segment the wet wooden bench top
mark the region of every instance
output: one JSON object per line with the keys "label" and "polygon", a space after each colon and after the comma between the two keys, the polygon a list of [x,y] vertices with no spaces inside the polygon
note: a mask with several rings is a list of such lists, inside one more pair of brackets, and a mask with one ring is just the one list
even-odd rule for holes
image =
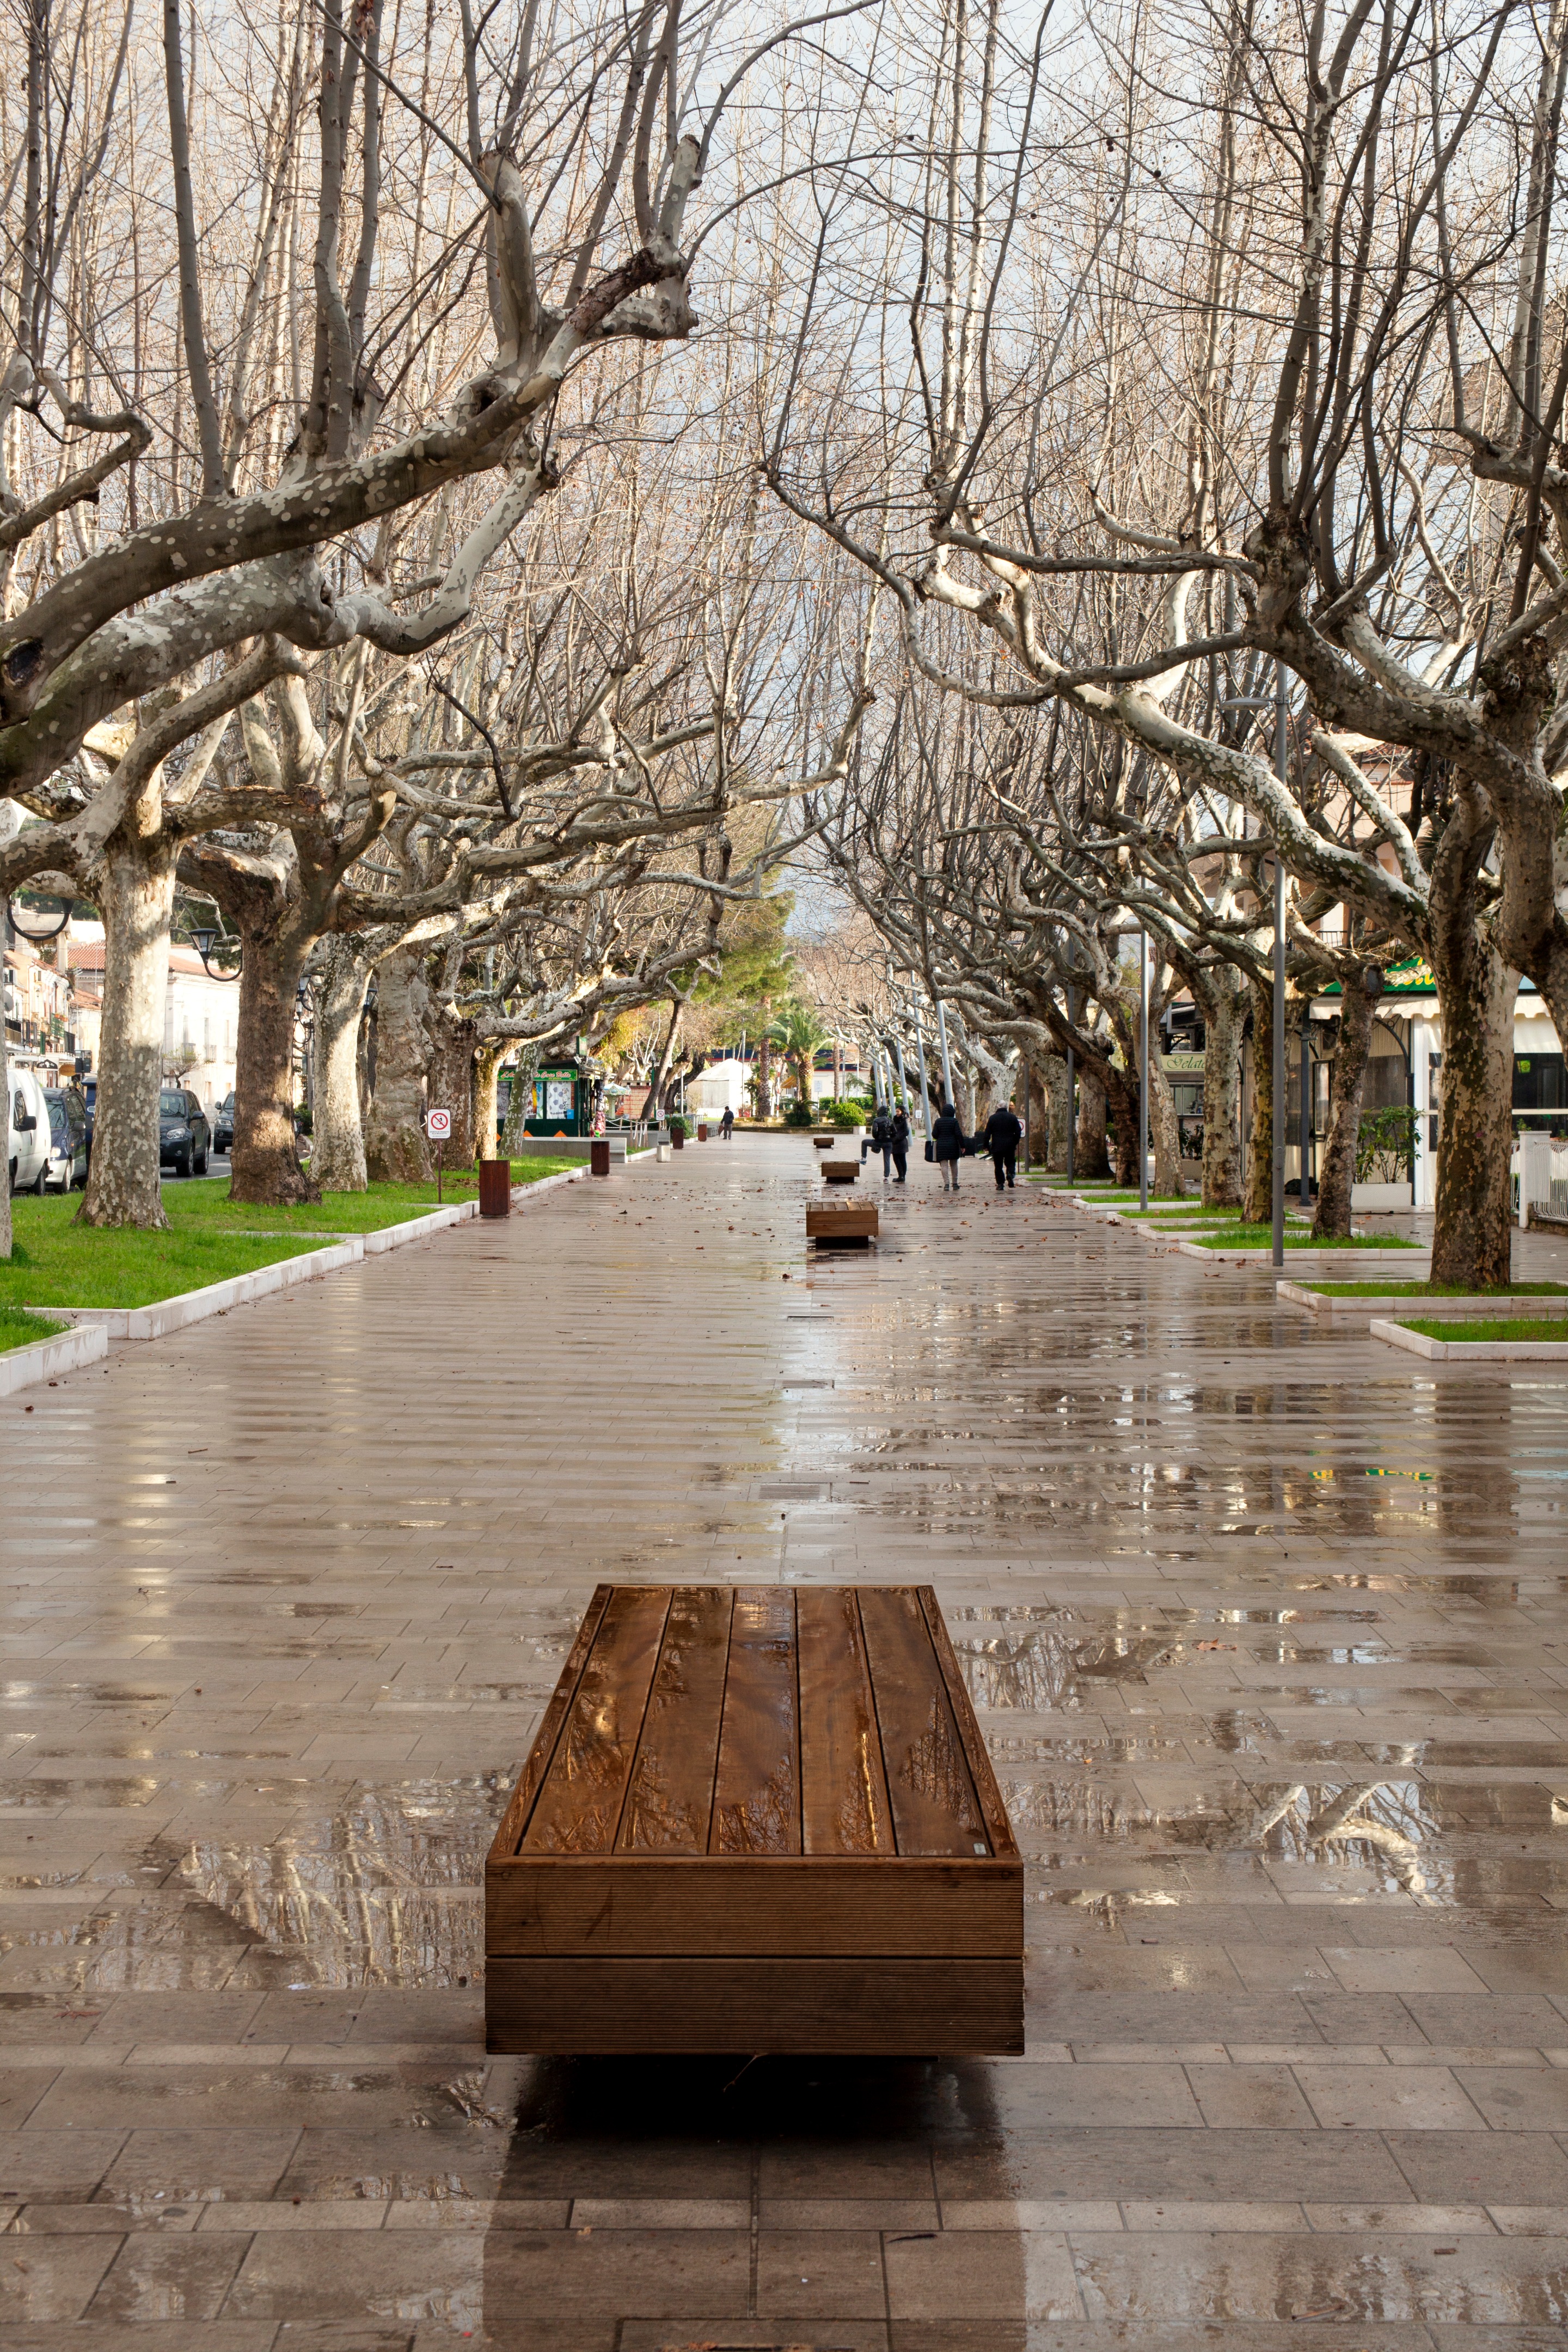
{"label": "wet wooden bench top", "polygon": [[928,1587],[599,1587],[592,1601],[497,1842],[497,1855],[570,1855],[958,1857],[1016,1859],[1016,1849],[933,1591]]}

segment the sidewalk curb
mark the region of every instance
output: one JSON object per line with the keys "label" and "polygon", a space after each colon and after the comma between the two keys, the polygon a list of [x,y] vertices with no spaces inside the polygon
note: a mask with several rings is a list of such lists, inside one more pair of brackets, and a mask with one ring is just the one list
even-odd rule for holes
{"label": "sidewalk curb", "polygon": [[1392,1296],[1352,1297],[1331,1296],[1285,1279],[1276,1283],[1278,1298],[1329,1320],[1355,1320],[1363,1317],[1393,1318],[1416,1313],[1425,1318],[1458,1313],[1461,1319],[1515,1318],[1524,1316],[1568,1314],[1568,1296],[1532,1295],[1501,1298],[1490,1296],[1420,1298]]}
{"label": "sidewalk curb", "polygon": [[0,1397],[10,1395],[25,1388],[79,1369],[106,1356],[109,1338],[100,1326],[68,1330],[0,1354]]}
{"label": "sidewalk curb", "polygon": [[[1374,1247],[1364,1250],[1316,1250],[1306,1248],[1289,1250],[1287,1260],[1300,1275],[1324,1276],[1338,1268],[1361,1267],[1368,1274],[1394,1274],[1404,1271],[1415,1279],[1430,1276],[1431,1250],[1391,1251]],[[1177,1242],[1173,1244],[1182,1254],[1210,1265],[1240,1268],[1259,1268],[1274,1271],[1271,1249],[1212,1248],[1197,1243]]]}
{"label": "sidewalk curb", "polygon": [[107,1339],[147,1340],[168,1336],[194,1323],[362,1261],[365,1254],[363,1241],[357,1236],[210,1285],[135,1308],[80,1308],[39,1305],[31,1310],[102,1332]]}
{"label": "sidewalk curb", "polygon": [[1429,1360],[1464,1362],[1550,1361],[1568,1363],[1568,1341],[1441,1341],[1388,1320],[1377,1319],[1370,1324],[1371,1336]]}

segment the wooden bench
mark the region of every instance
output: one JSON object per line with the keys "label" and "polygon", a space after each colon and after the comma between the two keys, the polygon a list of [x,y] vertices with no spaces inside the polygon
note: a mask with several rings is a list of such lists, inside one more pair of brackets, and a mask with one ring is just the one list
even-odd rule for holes
{"label": "wooden bench", "polygon": [[489,1855],[486,1874],[487,2045],[492,2052],[947,2054],[1023,2051],[1023,1867],[938,1605],[930,1587],[601,1587],[595,1592]]}
{"label": "wooden bench", "polygon": [[858,1159],[846,1160],[826,1160],[821,1163],[821,1171],[825,1181],[830,1183],[854,1183],[857,1180],[860,1166]]}
{"label": "wooden bench", "polygon": [[852,1243],[864,1245],[879,1236],[879,1213],[876,1204],[868,1202],[854,1206],[837,1204],[807,1205],[805,1215],[806,1239],[822,1244],[837,1245]]}

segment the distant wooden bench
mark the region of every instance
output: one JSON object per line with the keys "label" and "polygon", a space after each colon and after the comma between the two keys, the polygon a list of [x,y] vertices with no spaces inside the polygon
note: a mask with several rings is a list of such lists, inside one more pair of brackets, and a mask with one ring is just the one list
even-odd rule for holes
{"label": "distant wooden bench", "polygon": [[491,2051],[519,2053],[700,2052],[927,2054],[1023,2051],[1023,1866],[932,1590],[929,1587],[599,1587],[585,1615],[487,1862],[487,2043]]}
{"label": "distant wooden bench", "polygon": [[805,1229],[807,1240],[831,1244],[853,1242],[864,1244],[879,1236],[879,1212],[875,1202],[853,1205],[836,1203],[806,1206]]}

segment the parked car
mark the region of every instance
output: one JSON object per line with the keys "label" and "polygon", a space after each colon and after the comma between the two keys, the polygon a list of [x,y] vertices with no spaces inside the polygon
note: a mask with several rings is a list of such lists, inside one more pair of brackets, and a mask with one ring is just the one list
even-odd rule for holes
{"label": "parked car", "polygon": [[41,1192],[47,1170],[50,1136],[50,1119],[43,1085],[32,1069],[13,1068],[9,1071],[8,1108],[8,1173],[12,1192]]}
{"label": "parked car", "polygon": [[172,1164],[180,1177],[206,1174],[212,1131],[197,1097],[186,1090],[164,1088],[159,1097],[160,1164]]}
{"label": "parked car", "polygon": [[90,1153],[85,1106],[75,1088],[50,1087],[44,1090],[49,1127],[49,1141],[45,1183],[47,1188],[68,1193],[79,1181],[86,1183]]}
{"label": "parked car", "polygon": [[95,1077],[88,1076],[83,1083],[81,1091],[86,1115],[89,1151],[95,1124],[97,1081]]}
{"label": "parked car", "polygon": [[217,1107],[213,1125],[213,1149],[220,1153],[232,1152],[234,1139],[235,1107],[235,1093],[231,1090]]}

